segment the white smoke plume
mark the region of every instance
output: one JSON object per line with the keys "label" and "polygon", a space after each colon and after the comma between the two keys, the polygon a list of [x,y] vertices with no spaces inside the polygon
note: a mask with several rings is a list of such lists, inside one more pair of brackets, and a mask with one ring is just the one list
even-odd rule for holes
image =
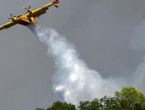
{"label": "white smoke plume", "polygon": [[144,51],[145,49],[145,18],[139,25],[139,26],[134,28],[134,33],[130,40],[129,45],[129,46],[132,50],[139,51]]}
{"label": "white smoke plume", "polygon": [[[133,51],[140,52],[144,52],[145,50],[145,18],[139,25],[138,27],[134,28],[134,34],[131,39],[129,45],[129,46]],[[136,88],[141,91],[145,93],[145,87],[144,89],[145,79],[145,54],[142,59],[142,61],[137,67],[135,71],[133,76],[133,80],[136,82],[134,83]]]}
{"label": "white smoke plume", "polygon": [[53,78],[53,92],[54,90],[56,100],[59,100],[63,102],[66,102],[78,105],[80,101],[84,101],[88,100],[90,101],[94,99],[95,98],[101,98],[106,95],[109,96],[114,96],[114,91],[121,90],[122,85],[121,87],[118,82],[124,82],[122,79],[118,80],[120,79],[113,80],[115,79],[110,79],[106,80],[102,78],[98,72],[93,70],[89,69],[84,61],[80,59],[78,53],[75,49],[73,45],[68,42],[65,38],[58,34],[55,30],[51,29],[45,29],[43,30],[39,27],[30,26],[29,29],[37,36],[40,41],[47,45],[48,49],[48,55],[52,57],[54,59],[56,67],[56,72]]}

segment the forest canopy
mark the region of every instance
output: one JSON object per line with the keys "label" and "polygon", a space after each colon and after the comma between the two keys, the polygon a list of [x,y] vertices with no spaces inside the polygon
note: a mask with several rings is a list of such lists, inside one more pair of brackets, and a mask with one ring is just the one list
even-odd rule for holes
{"label": "forest canopy", "polygon": [[[95,98],[93,101],[82,101],[80,102],[78,107],[70,103],[57,101],[52,104],[52,106],[51,106],[46,109],[37,107],[35,110],[145,110],[145,96],[142,92],[138,91],[133,87],[123,87],[121,91],[120,92],[118,91],[114,92],[114,97],[105,96],[100,99]],[[15,109],[18,110],[20,109]]]}

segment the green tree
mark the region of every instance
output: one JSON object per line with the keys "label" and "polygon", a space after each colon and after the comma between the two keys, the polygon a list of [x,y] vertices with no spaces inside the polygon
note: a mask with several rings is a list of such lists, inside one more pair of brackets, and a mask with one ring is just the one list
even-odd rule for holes
{"label": "green tree", "polygon": [[122,107],[121,107],[119,102],[117,98],[113,97],[111,97],[107,96],[109,97],[105,96],[99,100],[100,102],[100,106],[101,104],[100,109],[103,110],[122,110]]}
{"label": "green tree", "polygon": [[123,87],[121,91],[121,92],[116,91],[115,93],[115,97],[108,97],[106,96],[100,99],[99,102],[100,100],[100,105],[103,105],[99,108],[102,110],[145,110],[145,97],[143,93],[142,92],[138,92],[135,88],[131,87]]}
{"label": "green tree", "polygon": [[134,104],[134,108],[133,106],[134,110],[142,110],[143,109],[141,103],[137,102],[135,102]]}
{"label": "green tree", "polygon": [[46,110],[44,108],[40,108],[38,107],[34,110]]}
{"label": "green tree", "polygon": [[63,103],[59,101],[58,101],[54,103],[53,103],[52,107],[47,108],[47,110],[76,110],[75,105],[69,104],[68,104],[65,102]]}
{"label": "green tree", "polygon": [[137,106],[141,108],[144,108],[145,98],[144,94],[142,92],[138,92],[134,87],[123,87],[121,91],[121,92],[116,91],[115,93],[115,97],[119,100],[120,104],[124,110],[129,110],[136,109]]}
{"label": "green tree", "polygon": [[92,101],[91,102],[87,101],[81,101],[79,107],[78,105],[78,109],[83,110],[99,110],[100,105],[101,106],[98,99],[97,98]]}

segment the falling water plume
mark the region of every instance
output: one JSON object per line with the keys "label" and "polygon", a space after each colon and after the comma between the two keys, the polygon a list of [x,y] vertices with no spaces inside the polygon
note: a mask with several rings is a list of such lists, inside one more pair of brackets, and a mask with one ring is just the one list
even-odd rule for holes
{"label": "falling water plume", "polygon": [[59,100],[65,102],[71,103],[77,105],[81,101],[88,100],[92,100],[95,98],[100,98],[104,96],[105,95],[114,96],[114,91],[118,90],[122,89],[116,85],[117,82],[109,80],[104,80],[97,71],[96,71],[89,69],[84,61],[80,59],[78,53],[72,44],[70,43],[63,37],[54,30],[52,29],[42,29],[39,27],[35,27],[31,25],[29,28],[38,38],[39,40],[45,44],[48,48],[48,55],[53,58],[55,63],[56,69],[56,73],[54,74],[53,81],[53,92],[54,90],[56,100]]}

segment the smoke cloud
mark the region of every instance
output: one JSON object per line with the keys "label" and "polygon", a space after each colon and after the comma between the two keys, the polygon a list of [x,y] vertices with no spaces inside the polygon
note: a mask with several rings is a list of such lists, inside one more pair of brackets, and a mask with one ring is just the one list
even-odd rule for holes
{"label": "smoke cloud", "polygon": [[134,28],[134,34],[129,43],[129,47],[133,50],[138,51],[144,51],[145,49],[145,18],[140,24],[138,27]]}
{"label": "smoke cloud", "polygon": [[[140,24],[139,26],[134,29],[134,34],[131,39],[129,43],[129,47],[134,51],[140,52],[144,52],[145,50],[145,18]],[[145,93],[144,82],[145,84],[145,55],[143,55],[142,61],[137,67],[134,73],[133,78],[135,87],[139,90]]]}
{"label": "smoke cloud", "polygon": [[110,96],[114,96],[114,91],[121,90],[123,84],[126,84],[125,80],[120,78],[121,79],[110,79],[112,78],[107,79],[103,79],[100,74],[96,71],[89,69],[84,61],[80,59],[78,53],[73,45],[66,40],[64,36],[62,36],[52,29],[42,29],[39,27],[35,27],[31,25],[30,24],[29,28],[37,37],[38,39],[48,47],[48,55],[54,59],[56,68],[56,72],[53,78],[53,92],[54,90],[56,100],[59,100],[63,102],[66,102],[78,105],[80,101],[93,100],[94,98],[98,98],[98,99],[106,95]]}

